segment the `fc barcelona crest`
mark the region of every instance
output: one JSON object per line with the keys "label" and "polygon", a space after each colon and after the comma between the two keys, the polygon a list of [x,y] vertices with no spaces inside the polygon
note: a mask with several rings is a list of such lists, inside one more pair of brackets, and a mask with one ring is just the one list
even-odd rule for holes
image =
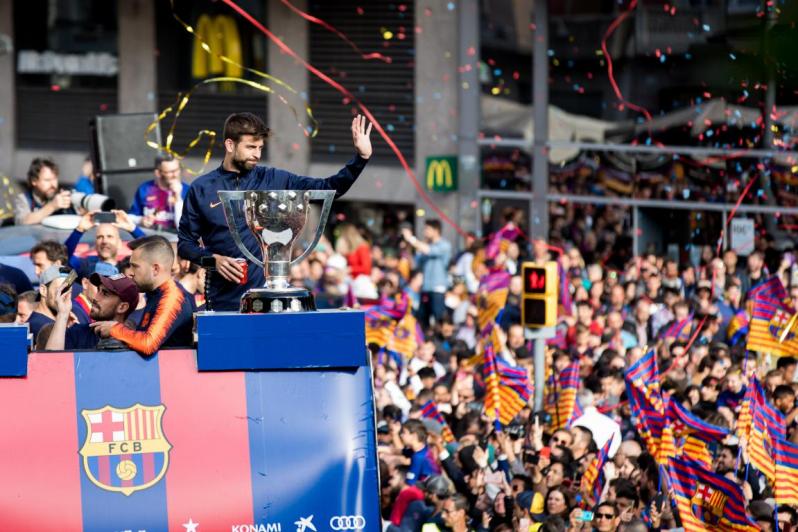
{"label": "fc barcelona crest", "polygon": [[109,405],[97,410],[82,410],[81,414],[87,425],[86,439],[79,453],[83,456],[84,471],[92,483],[105,490],[119,492],[129,496],[136,491],[146,489],[154,485],[163,477],[167,470],[171,445],[163,434],[162,420],[165,409],[164,405],[148,406],[137,404],[129,408],[121,409]]}

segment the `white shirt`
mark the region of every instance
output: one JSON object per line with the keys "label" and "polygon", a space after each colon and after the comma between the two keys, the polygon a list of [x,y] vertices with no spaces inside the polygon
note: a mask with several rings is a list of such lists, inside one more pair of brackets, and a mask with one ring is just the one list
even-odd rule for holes
{"label": "white shirt", "polygon": [[608,455],[610,458],[614,456],[620,447],[622,440],[619,424],[609,417],[599,412],[595,407],[591,406],[584,409],[583,415],[574,421],[573,426],[581,426],[587,428],[592,432],[594,441],[599,450],[604,446],[612,435],[613,438]]}

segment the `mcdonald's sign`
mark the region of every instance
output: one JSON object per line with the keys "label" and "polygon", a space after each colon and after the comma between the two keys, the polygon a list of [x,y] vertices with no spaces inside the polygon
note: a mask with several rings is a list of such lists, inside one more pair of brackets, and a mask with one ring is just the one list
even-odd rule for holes
{"label": "mcdonald's sign", "polygon": [[458,184],[458,160],[456,156],[434,156],[426,158],[426,171],[425,173],[427,190],[435,192],[452,192],[457,190]]}
{"label": "mcdonald's sign", "polygon": [[[241,77],[243,73],[242,65],[242,55],[241,40],[235,20],[227,15],[218,15],[214,16],[203,14],[198,17],[195,29],[196,37],[194,41],[192,59],[192,77],[196,79],[204,79],[210,76],[221,75],[229,77]],[[222,57],[229,58],[232,62],[223,60]]]}

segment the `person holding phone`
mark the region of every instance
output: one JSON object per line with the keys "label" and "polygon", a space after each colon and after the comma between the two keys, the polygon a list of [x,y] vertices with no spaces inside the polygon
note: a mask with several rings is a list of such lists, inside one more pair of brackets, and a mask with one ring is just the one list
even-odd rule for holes
{"label": "person holding phone", "polygon": [[[119,323],[124,323],[126,319],[135,309],[138,303],[139,291],[134,281],[125,275],[119,274],[105,276],[95,273],[90,276],[90,283],[96,288],[91,303],[90,317],[95,320],[107,320]],[[57,295],[57,313],[46,343],[46,350],[53,350],[95,349],[105,347],[111,347],[107,340],[103,341],[89,324],[78,324],[68,327],[69,317],[72,311],[72,300],[67,291]],[[112,345],[118,347],[123,347],[122,343],[114,341]]]}
{"label": "person holding phone", "polygon": [[[136,238],[140,238],[146,235],[137,225],[132,222],[127,214],[121,210],[114,210],[110,212],[89,211],[83,215],[78,225],[65,242],[69,264],[78,274],[79,278],[89,277],[96,269],[96,264],[100,261],[116,268],[119,249],[121,242],[119,229],[126,231]],[[95,242],[96,256],[78,257],[74,255],[76,249],[85,232],[96,227]]]}

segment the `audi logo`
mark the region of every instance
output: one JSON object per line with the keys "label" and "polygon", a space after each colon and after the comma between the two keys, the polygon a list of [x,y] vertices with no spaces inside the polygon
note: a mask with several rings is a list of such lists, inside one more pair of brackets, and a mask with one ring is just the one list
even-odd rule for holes
{"label": "audi logo", "polygon": [[358,515],[356,516],[336,516],[330,519],[330,527],[335,531],[356,530],[360,530],[364,529],[366,525],[366,519],[362,516]]}

